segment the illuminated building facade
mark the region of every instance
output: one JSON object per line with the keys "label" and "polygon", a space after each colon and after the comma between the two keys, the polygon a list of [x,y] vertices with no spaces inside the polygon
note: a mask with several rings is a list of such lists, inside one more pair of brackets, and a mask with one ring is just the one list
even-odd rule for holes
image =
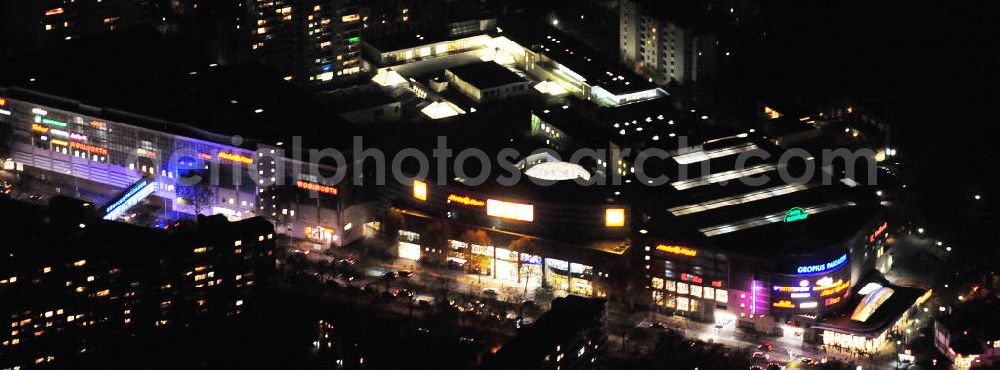
{"label": "illuminated building facade", "polygon": [[45,0],[26,2],[5,2],[0,5],[0,31],[17,42],[9,46],[13,49],[40,48],[56,46],[68,41],[87,38],[120,30],[129,29],[136,26],[160,23],[156,1],[150,0],[113,0],[93,1]]}
{"label": "illuminated building facade", "polygon": [[721,57],[719,42],[714,33],[704,31],[695,25],[678,23],[676,12],[670,18],[652,10],[660,6],[643,0],[627,0],[622,2],[620,9],[620,52],[621,60],[641,74],[648,77],[661,84],[665,84],[672,81],[681,84],[693,83],[701,79],[711,78]]}
{"label": "illuminated building facade", "polygon": [[936,319],[934,325],[934,341],[935,347],[952,360],[956,368],[968,368],[974,366],[990,367],[1000,362],[1000,323],[997,319],[997,313],[1000,309],[1000,304],[993,298],[985,298],[967,302],[954,306],[947,314]]}
{"label": "illuminated building facade", "polygon": [[1,271],[0,286],[0,312],[5,330],[0,335],[0,368],[8,369],[42,367],[80,367],[111,352],[120,351],[119,345],[172,328],[182,328],[204,322],[216,323],[240,316],[256,299],[256,287],[267,284],[273,271],[274,231],[271,225],[260,217],[234,222],[226,221],[223,216],[202,217],[196,222],[172,225],[166,231],[101,220],[94,204],[67,198],[52,198],[47,208],[2,199],[4,208],[21,216],[0,224]]}
{"label": "illuminated building facade", "polygon": [[321,88],[357,79],[362,72],[361,47],[362,22],[358,0],[253,0],[248,7],[251,39],[251,55],[274,70],[285,79],[312,88]]}
{"label": "illuminated building facade", "polygon": [[[337,186],[308,173],[310,167],[301,161],[281,155],[277,146],[254,142],[243,146],[227,145],[228,138],[177,123],[158,120],[117,112],[113,120],[102,118],[111,113],[78,102],[47,96],[24,90],[11,90],[5,95],[0,112],[0,124],[13,126],[12,159],[20,170],[42,179],[52,186],[78,191],[85,188],[88,200],[101,204],[106,203],[114,195],[146,178],[150,178],[146,204],[164,212],[162,219],[147,220],[138,212],[124,212],[114,216],[128,221],[153,224],[197,213],[222,214],[234,221],[261,215],[277,225],[279,233],[314,241],[321,246],[340,245],[362,237],[361,228],[350,231],[351,226],[364,224],[369,216],[364,207],[342,207],[339,200],[343,194]],[[199,176],[203,180],[192,186],[181,180]],[[309,231],[320,227],[326,231],[318,234]],[[279,168],[285,170],[284,175],[275,174]]]}
{"label": "illuminated building facade", "polygon": [[626,276],[619,270],[622,256],[627,250],[632,217],[630,207],[621,203],[572,204],[494,196],[479,190],[459,185],[438,186],[415,180],[412,187],[404,188],[405,196],[394,201],[386,222],[396,225],[398,238],[390,253],[406,259],[445,266],[493,278],[499,281],[529,290],[546,285],[560,291],[585,296],[606,297],[615,289],[614,284]]}

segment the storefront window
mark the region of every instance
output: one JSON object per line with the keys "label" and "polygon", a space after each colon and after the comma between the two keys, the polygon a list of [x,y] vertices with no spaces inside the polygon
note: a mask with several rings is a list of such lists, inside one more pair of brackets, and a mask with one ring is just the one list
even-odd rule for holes
{"label": "storefront window", "polygon": [[692,296],[701,298],[702,294],[702,287],[700,286],[695,285],[691,285],[690,289],[691,293]]}
{"label": "storefront window", "polygon": [[677,289],[676,281],[668,280],[665,283],[666,290],[671,292],[675,292]]}
{"label": "storefront window", "polygon": [[678,283],[677,290],[678,294],[687,295],[689,294],[689,285],[686,283]]}
{"label": "storefront window", "polygon": [[688,311],[690,310],[689,301],[690,303],[689,298],[683,297],[679,297],[676,299],[677,303],[677,310],[684,311]]}
{"label": "storefront window", "polygon": [[703,293],[704,291],[703,297],[710,300],[714,300],[715,295],[715,291],[714,289],[709,287],[705,287],[704,289],[703,287]]}
{"label": "storefront window", "polygon": [[664,287],[664,280],[660,278],[654,277],[652,279],[652,288],[658,290],[662,290]]}
{"label": "storefront window", "polygon": [[419,260],[421,256],[421,245],[405,242],[399,242],[398,251],[399,257],[408,259],[413,260]]}
{"label": "storefront window", "polygon": [[717,289],[716,292],[715,298],[717,302],[723,303],[727,303],[728,301],[728,291],[727,291],[723,289]]}

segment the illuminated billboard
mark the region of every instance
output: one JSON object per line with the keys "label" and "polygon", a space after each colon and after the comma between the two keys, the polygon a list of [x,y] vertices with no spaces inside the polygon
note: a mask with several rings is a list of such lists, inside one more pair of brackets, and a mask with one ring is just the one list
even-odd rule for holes
{"label": "illuminated billboard", "polygon": [[792,222],[804,220],[810,215],[801,207],[793,207],[787,211],[784,217],[784,222],[789,223],[787,222]]}
{"label": "illuminated billboard", "polygon": [[413,180],[413,197],[419,200],[427,200],[427,184],[421,181]]}
{"label": "illuminated billboard", "polygon": [[657,245],[656,250],[668,253],[680,255],[684,256],[693,257],[697,256],[697,250],[685,247],[673,245]]}
{"label": "illuminated billboard", "polygon": [[334,230],[323,226],[318,226],[310,227],[306,226],[304,231],[307,239],[314,242],[323,243],[329,243],[336,240],[336,235]]}
{"label": "illuminated billboard", "polygon": [[483,207],[486,203],[485,201],[467,196],[460,195],[454,194],[449,194],[447,201],[449,203],[456,203],[468,206]]}
{"label": "illuminated billboard", "polygon": [[522,204],[502,201],[494,199],[487,199],[487,215],[502,218],[529,222],[533,221],[533,205],[527,204]]}
{"label": "illuminated billboard", "polygon": [[301,180],[296,183],[297,188],[313,191],[334,195],[338,195],[338,190],[337,188],[320,184]]}
{"label": "illuminated billboard", "polygon": [[830,262],[813,265],[808,265],[798,266],[796,269],[796,273],[800,275],[809,275],[821,273],[834,270],[846,264],[849,258],[846,253],[838,258]]}
{"label": "illuminated billboard", "polygon": [[105,214],[102,218],[105,220],[115,220],[128,210],[150,195],[156,189],[156,181],[150,178],[143,178],[124,191],[117,197],[113,199],[104,206],[103,210]]}
{"label": "illuminated billboard", "polygon": [[607,208],[606,211],[606,227],[621,227],[625,225],[625,210],[622,208]]}

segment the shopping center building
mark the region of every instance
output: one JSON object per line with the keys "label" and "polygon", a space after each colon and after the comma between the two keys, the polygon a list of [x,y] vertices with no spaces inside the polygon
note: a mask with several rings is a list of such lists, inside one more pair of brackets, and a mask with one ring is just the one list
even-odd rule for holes
{"label": "shopping center building", "polygon": [[[318,245],[340,245],[361,237],[364,229],[344,230],[371,221],[363,206],[342,205],[341,199],[353,197],[350,190],[321,178],[294,147],[330,146],[347,149],[352,129],[303,93],[282,81],[253,77],[258,72],[206,63],[183,67],[191,62],[157,58],[168,46],[137,36],[143,43],[121,35],[130,41],[101,46],[117,58],[99,57],[73,63],[59,63],[62,53],[74,54],[93,45],[74,45],[43,58],[14,61],[19,72],[7,74],[0,83],[0,124],[11,129],[11,156],[5,165],[39,184],[38,194],[63,194],[103,204],[121,191],[147,179],[145,187],[125,203],[144,206],[142,212],[119,209],[112,217],[154,227],[194,213],[227,215],[232,221],[260,215],[275,223],[281,233],[313,241]],[[319,175],[336,172],[333,162],[322,162]],[[134,50],[116,50],[132,44],[145,45]],[[145,85],[137,86],[133,76],[143,76]],[[298,134],[305,138],[301,145],[292,138]],[[110,74],[111,69],[133,73]],[[185,180],[201,178],[195,185]],[[64,76],[61,80],[42,76]]]}

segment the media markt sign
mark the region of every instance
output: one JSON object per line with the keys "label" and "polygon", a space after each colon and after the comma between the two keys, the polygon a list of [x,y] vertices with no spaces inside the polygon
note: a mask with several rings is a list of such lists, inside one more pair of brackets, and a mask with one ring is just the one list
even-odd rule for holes
{"label": "media markt sign", "polygon": [[799,207],[793,207],[786,212],[784,218],[784,222],[788,223],[789,222],[793,222],[807,219],[808,215],[803,208]]}

